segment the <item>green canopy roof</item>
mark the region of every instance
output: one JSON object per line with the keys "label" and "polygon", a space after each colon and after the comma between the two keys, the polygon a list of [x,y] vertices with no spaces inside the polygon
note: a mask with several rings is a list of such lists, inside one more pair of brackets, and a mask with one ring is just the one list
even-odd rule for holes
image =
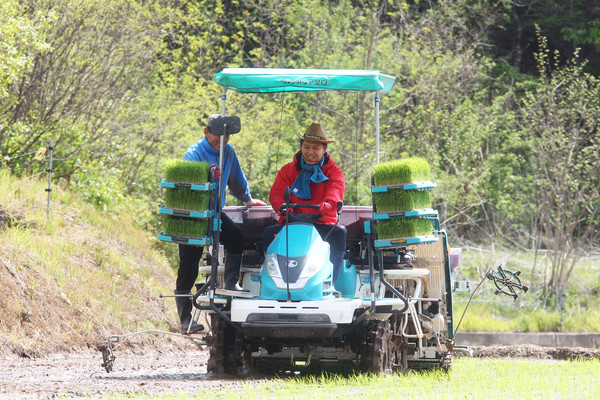
{"label": "green canopy roof", "polygon": [[279,69],[257,68],[226,68],[217,74],[214,79],[218,84],[240,92],[253,93],[266,93],[300,91],[350,90],[357,91],[381,91],[389,92],[394,84],[395,77],[370,70],[345,70],[323,69]]}

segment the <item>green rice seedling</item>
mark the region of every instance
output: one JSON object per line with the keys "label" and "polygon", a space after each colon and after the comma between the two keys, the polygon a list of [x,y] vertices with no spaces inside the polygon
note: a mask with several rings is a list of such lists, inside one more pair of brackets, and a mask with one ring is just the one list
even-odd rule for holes
{"label": "green rice seedling", "polygon": [[[206,183],[209,179],[209,164],[205,162],[197,162],[191,161],[170,159],[165,161],[165,176],[167,181],[197,183]],[[187,188],[166,189],[165,198],[165,205],[169,208],[177,208],[189,210],[203,211],[207,209],[210,196],[210,192],[199,191],[191,190]]]}
{"label": "green rice seedling", "polygon": [[394,219],[377,222],[376,228],[379,239],[387,239],[417,236],[428,235],[432,233],[433,225],[431,221],[423,218],[405,218],[401,219]]}
{"label": "green rice seedling", "polygon": [[411,210],[431,208],[432,204],[431,196],[429,191],[419,190],[411,190],[407,191],[401,190],[396,190],[383,193],[373,193],[373,199],[378,211],[383,212],[406,210]]}
{"label": "green rice seedling", "polygon": [[373,171],[374,185],[379,186],[421,181],[430,179],[430,170],[428,162],[423,158],[413,157],[395,160],[374,166]]}
{"label": "green rice seedling", "polygon": [[176,208],[188,210],[203,211],[208,208],[209,201],[211,192],[207,191],[202,191],[192,190],[185,188],[175,188],[173,189],[167,189],[165,195],[165,206],[169,208]]}
{"label": "green rice seedling", "polygon": [[173,159],[169,159],[164,162],[165,166],[165,179],[168,181],[179,182],[202,183],[208,182],[210,165],[206,162],[201,162]]}
{"label": "green rice seedling", "polygon": [[206,237],[208,230],[208,225],[206,220],[191,218],[186,218],[163,215],[163,225],[165,234],[195,237]]}

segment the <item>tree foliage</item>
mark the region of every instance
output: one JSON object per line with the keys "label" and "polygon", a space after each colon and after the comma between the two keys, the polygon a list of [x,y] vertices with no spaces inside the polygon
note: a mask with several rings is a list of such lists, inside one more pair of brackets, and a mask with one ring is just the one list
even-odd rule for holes
{"label": "tree foliage", "polygon": [[[161,160],[182,157],[187,147],[201,138],[208,115],[221,112],[222,89],[212,79],[224,67],[375,69],[397,77],[394,89],[381,100],[381,160],[417,155],[429,160],[437,184],[434,201],[445,227],[460,240],[490,241],[553,252],[556,256],[548,286],[555,294],[562,291],[579,256],[597,242],[599,217],[593,206],[598,203],[598,81],[597,6],[588,0],[515,2],[511,0],[359,0],[176,0],[5,0],[0,9],[0,156],[16,175],[36,168],[30,158],[18,156],[55,141],[55,176],[78,189],[84,198],[100,207],[120,203],[142,217],[160,201]],[[266,199],[277,170],[298,151],[298,137],[311,122],[321,122],[334,142],[328,149],[347,177],[346,204],[371,204],[370,177],[375,158],[374,93],[337,92],[256,95],[231,92],[227,92],[227,113],[242,117],[242,132],[231,139],[256,198]],[[536,22],[542,34],[533,35]]]}
{"label": "tree foliage", "polygon": [[568,0],[564,1],[546,0],[519,1],[509,0],[497,1],[486,1],[490,6],[503,15],[502,21],[494,27],[492,37],[496,46],[493,51],[497,56],[501,57],[515,67],[524,72],[535,73],[537,69],[537,63],[535,55],[538,49],[536,26],[540,27],[552,48],[557,49],[561,55],[561,61],[565,62],[577,50],[583,58],[590,60],[586,68],[596,74],[600,74],[600,4],[594,0]]}
{"label": "tree foliage", "polygon": [[[120,113],[135,100],[153,69],[153,61],[162,35],[160,27],[165,21],[167,14],[158,2],[141,4],[131,0],[110,0],[106,1],[88,0],[76,1],[62,0],[22,1],[26,16],[39,30],[44,42],[44,50],[32,53],[31,60],[5,88],[8,94],[0,102],[2,116],[0,154],[9,159],[47,144],[49,139],[53,139],[56,148],[58,176],[69,180],[77,174],[88,170],[103,169],[105,173],[116,166],[138,140],[131,142],[131,129],[120,124]],[[27,160],[7,163],[14,168],[29,168]],[[52,16],[52,23],[47,23],[48,16]]]}
{"label": "tree foliage", "polygon": [[532,180],[530,188],[537,198],[535,214],[536,249],[552,250],[551,274],[548,285],[552,293],[563,295],[566,291],[566,284],[577,262],[600,237],[600,210],[595,206],[600,198],[600,85],[598,79],[583,71],[585,65],[580,63],[576,55],[568,64],[561,66],[556,65],[553,55],[547,47],[545,38],[540,37],[541,51],[537,54],[541,77],[533,91],[528,92],[523,101],[521,127],[530,135],[534,162]]}
{"label": "tree foliage", "polygon": [[5,0],[0,5],[0,98],[5,98],[8,94],[8,87],[24,72],[32,66],[34,59],[34,54],[47,52],[49,47],[45,40],[43,34],[44,27],[51,23],[52,17],[52,13],[36,15],[36,24],[27,16],[22,15],[19,11],[19,3],[15,0]]}

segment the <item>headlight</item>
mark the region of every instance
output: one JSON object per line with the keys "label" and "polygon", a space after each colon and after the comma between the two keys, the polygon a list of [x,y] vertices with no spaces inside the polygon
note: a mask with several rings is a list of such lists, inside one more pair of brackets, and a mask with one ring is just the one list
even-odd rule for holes
{"label": "headlight", "polygon": [[273,278],[282,278],[281,273],[279,268],[279,264],[277,258],[277,254],[273,253],[267,253],[265,257],[265,264],[267,271],[268,274]]}
{"label": "headlight", "polygon": [[318,254],[312,254],[308,255],[307,259],[306,259],[304,267],[298,279],[305,279],[307,280],[313,277],[317,273],[320,268],[322,268],[325,263],[325,255],[316,253]]}

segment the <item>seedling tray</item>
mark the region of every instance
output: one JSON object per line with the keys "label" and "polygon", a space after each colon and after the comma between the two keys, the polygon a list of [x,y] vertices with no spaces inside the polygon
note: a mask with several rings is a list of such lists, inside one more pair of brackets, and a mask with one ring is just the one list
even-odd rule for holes
{"label": "seedling tray", "polygon": [[428,190],[437,187],[437,184],[431,181],[421,181],[423,182],[406,183],[402,183],[390,185],[380,186],[371,186],[371,193],[382,193],[394,190]]}
{"label": "seedling tray", "polygon": [[196,211],[194,210],[188,210],[176,208],[169,208],[162,206],[159,210],[160,213],[163,214],[175,216],[180,217],[185,217],[202,219],[206,219],[211,217],[215,214],[213,210]]}
{"label": "seedling tray", "polygon": [[379,239],[374,241],[374,248],[387,248],[402,247],[407,245],[418,244],[423,244],[437,242],[440,238],[436,235],[427,235],[423,236],[419,236],[399,238],[385,239]]}
{"label": "seedling tray", "polygon": [[397,218],[416,217],[438,217],[438,211],[433,209],[422,209],[418,210],[393,211],[389,212],[373,212],[373,219],[378,220],[384,220]]}
{"label": "seedling tray", "polygon": [[162,232],[158,235],[158,239],[162,241],[183,244],[203,246],[212,244],[212,237],[203,237],[199,238],[179,235],[170,235]]}
{"label": "seedling tray", "polygon": [[170,188],[172,189],[177,188],[187,188],[191,190],[204,191],[210,191],[215,189],[216,187],[215,183],[208,182],[206,183],[199,183],[183,182],[167,181],[163,179],[160,184],[161,187]]}

